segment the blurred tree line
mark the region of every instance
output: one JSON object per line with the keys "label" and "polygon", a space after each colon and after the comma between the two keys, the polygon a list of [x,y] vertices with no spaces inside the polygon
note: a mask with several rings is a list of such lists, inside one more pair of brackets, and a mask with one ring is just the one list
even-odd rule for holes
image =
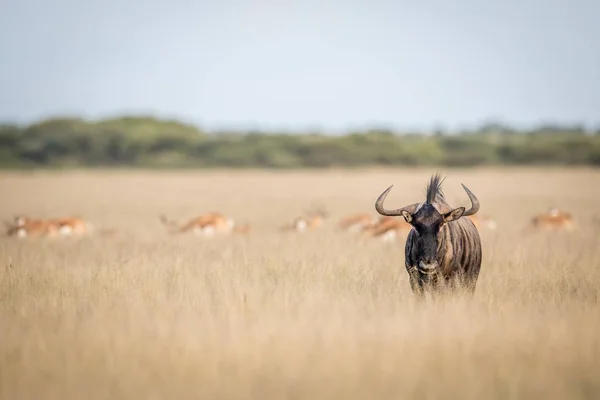
{"label": "blurred tree line", "polygon": [[176,121],[145,117],[131,116],[91,122],[76,118],[56,118],[25,126],[6,124],[0,126],[0,168],[108,166],[169,167],[252,167],[275,168],[389,166],[451,166],[559,164],[564,165],[600,165],[600,131],[590,132],[578,126],[543,126],[526,131],[519,131],[500,124],[486,124],[470,131],[450,134],[439,129],[434,132],[395,132],[383,129],[350,132],[340,137],[308,132],[304,134],[247,132],[204,132],[196,127]]}

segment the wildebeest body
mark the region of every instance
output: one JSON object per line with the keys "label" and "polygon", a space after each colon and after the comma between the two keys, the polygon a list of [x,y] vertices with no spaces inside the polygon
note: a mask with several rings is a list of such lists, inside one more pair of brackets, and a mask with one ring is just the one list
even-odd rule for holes
{"label": "wildebeest body", "polygon": [[476,197],[463,185],[472,202],[472,207],[466,211],[464,207],[453,209],[447,204],[441,189],[442,178],[438,175],[434,175],[431,179],[427,188],[427,197],[425,203],[416,203],[396,210],[390,211],[383,208],[383,201],[391,187],[382,194],[377,201],[376,206],[377,211],[383,215],[402,215],[412,226],[405,245],[405,266],[409,275],[411,288],[418,294],[422,294],[424,289],[437,289],[444,285],[457,283],[472,293],[475,289],[481,266],[482,258],[482,249],[478,230],[470,219],[461,217],[475,214],[479,208],[479,203]]}

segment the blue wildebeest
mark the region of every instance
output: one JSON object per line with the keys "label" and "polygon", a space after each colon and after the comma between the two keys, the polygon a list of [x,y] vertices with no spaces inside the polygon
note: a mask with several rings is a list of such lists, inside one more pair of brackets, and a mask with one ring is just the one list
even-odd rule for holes
{"label": "blue wildebeest", "polygon": [[441,188],[442,179],[440,174],[432,176],[427,187],[425,202],[412,204],[395,210],[386,210],[382,204],[393,185],[383,192],[376,201],[375,208],[379,214],[387,216],[402,216],[412,227],[405,244],[405,266],[409,275],[412,291],[419,296],[430,290],[434,291],[448,284],[452,286],[457,283],[471,294],[474,293],[482,261],[482,248],[478,231],[471,219],[463,217],[475,214],[479,209],[479,202],[475,195],[464,185],[462,185],[471,201],[471,208],[465,211],[465,207],[452,208],[448,205]]}

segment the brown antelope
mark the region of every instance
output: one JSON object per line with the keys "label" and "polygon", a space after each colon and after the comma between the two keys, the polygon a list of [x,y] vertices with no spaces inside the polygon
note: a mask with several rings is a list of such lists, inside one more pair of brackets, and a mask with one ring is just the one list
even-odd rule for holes
{"label": "brown antelope", "polygon": [[7,229],[7,236],[15,236],[19,238],[36,237],[54,237],[58,235],[59,231],[57,226],[51,221],[40,219],[33,219],[20,215],[15,217],[13,223],[5,222]]}
{"label": "brown antelope", "polygon": [[363,230],[376,224],[379,223],[379,218],[375,217],[369,213],[359,213],[355,214],[349,215],[340,220],[338,224],[339,228],[345,230],[354,232],[358,231]]}
{"label": "brown antelope", "polygon": [[318,207],[320,208],[315,208],[307,212],[307,216],[309,224],[309,227],[316,228],[323,226],[327,217],[327,213],[323,210],[325,209]]}
{"label": "brown antelope", "polygon": [[168,220],[165,216],[161,215],[160,218],[161,222],[169,229],[171,233],[185,233],[190,231],[207,236],[211,236],[218,233],[229,233],[234,229],[235,225],[233,219],[228,217],[221,213],[217,212],[211,212],[197,217],[190,220],[182,226],[178,226],[176,222]]}
{"label": "brown antelope", "polygon": [[281,227],[280,230],[284,232],[303,232],[309,229],[310,225],[309,223],[310,221],[305,217],[296,217],[291,224],[287,224]]}
{"label": "brown antelope", "polygon": [[532,218],[527,229],[528,231],[535,230],[564,230],[569,231],[573,229],[575,225],[574,217],[569,212],[556,208],[551,208],[547,211],[537,215]]}
{"label": "brown antelope", "polygon": [[90,232],[91,225],[83,219],[78,217],[68,217],[64,218],[59,218],[51,219],[50,222],[57,226],[59,234],[66,236],[81,236]]}
{"label": "brown antelope", "polygon": [[[47,236],[82,236],[94,232],[101,236],[113,236],[118,232],[114,229],[104,229],[94,230],[91,223],[79,217],[64,217],[45,219],[32,219],[23,215],[19,215],[14,218],[13,224],[5,223],[15,235],[20,235],[23,237],[32,235],[39,230],[42,226],[46,226]],[[37,232],[34,234],[40,236]]]}
{"label": "brown antelope", "polygon": [[309,230],[314,230],[320,228],[324,223],[326,217],[326,213],[322,210],[318,210],[309,212],[307,216],[302,216],[295,218],[291,224],[287,224],[281,227],[280,230],[286,232],[303,232]]}
{"label": "brown antelope", "polygon": [[409,232],[412,227],[404,219],[400,219],[389,216],[382,216],[377,223],[363,229],[363,233],[368,236],[380,238],[387,242],[395,239],[401,235]]}

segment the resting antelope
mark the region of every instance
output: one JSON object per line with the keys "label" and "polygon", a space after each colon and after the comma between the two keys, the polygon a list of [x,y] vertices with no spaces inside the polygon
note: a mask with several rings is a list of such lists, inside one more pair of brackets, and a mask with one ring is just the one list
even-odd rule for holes
{"label": "resting antelope", "polygon": [[535,230],[563,230],[570,231],[575,227],[575,222],[572,214],[564,210],[557,208],[551,208],[547,211],[537,215],[532,218],[527,229],[528,231]]}
{"label": "resting antelope", "polygon": [[326,215],[323,211],[315,211],[310,213],[306,216],[301,216],[294,219],[291,224],[287,224],[281,227],[280,230],[286,232],[304,232],[308,230],[312,230],[320,228],[324,224],[324,220]]}
{"label": "resting antelope", "polygon": [[192,219],[180,227],[176,222],[168,220],[165,216],[161,215],[160,220],[169,230],[172,233],[186,233],[190,231],[199,234],[210,236],[219,233],[229,233],[234,229],[235,225],[233,219],[228,217],[221,213],[217,212],[211,212]]}
{"label": "resting antelope", "polygon": [[440,287],[458,278],[459,285],[470,293],[474,293],[482,262],[482,248],[478,230],[470,219],[464,218],[475,214],[480,208],[478,199],[466,186],[462,185],[471,201],[471,208],[467,210],[463,207],[453,208],[448,204],[442,192],[441,186],[442,180],[438,173],[431,178],[427,188],[425,202],[412,204],[395,210],[387,210],[383,205],[386,197],[393,185],[383,192],[376,201],[375,208],[380,214],[388,216],[402,216],[412,227],[405,244],[405,265],[413,292],[420,298],[426,291],[437,291]]}
{"label": "resting antelope", "polygon": [[404,219],[400,219],[389,216],[382,216],[378,222],[363,229],[363,233],[368,236],[381,238],[385,241],[393,240],[401,235],[410,231],[411,227]]}
{"label": "resting antelope", "polygon": [[19,228],[23,228],[20,233],[23,237],[33,235],[33,232],[37,230],[42,226],[46,226],[47,236],[80,236],[95,233],[101,236],[112,236],[116,234],[116,229],[100,229],[96,231],[90,222],[78,217],[64,217],[44,219],[32,219],[23,215],[19,215],[14,218],[14,223],[9,225],[13,226],[13,231],[18,232]]}
{"label": "resting antelope", "polygon": [[51,219],[50,222],[57,226],[59,233],[64,236],[81,236],[91,231],[91,225],[87,222],[81,218],[77,217],[68,217],[66,218],[61,218]]}
{"label": "resting antelope", "polygon": [[339,221],[338,226],[340,229],[354,232],[359,231],[374,225],[378,223],[379,219],[373,216],[369,213],[358,213],[356,214],[349,215],[343,218]]}
{"label": "resting antelope", "polygon": [[9,236],[15,236],[19,238],[34,237],[55,237],[59,231],[57,226],[50,221],[41,219],[34,219],[24,216],[18,216],[14,218],[13,223],[11,223],[6,221],[5,224],[7,229],[6,234]]}

